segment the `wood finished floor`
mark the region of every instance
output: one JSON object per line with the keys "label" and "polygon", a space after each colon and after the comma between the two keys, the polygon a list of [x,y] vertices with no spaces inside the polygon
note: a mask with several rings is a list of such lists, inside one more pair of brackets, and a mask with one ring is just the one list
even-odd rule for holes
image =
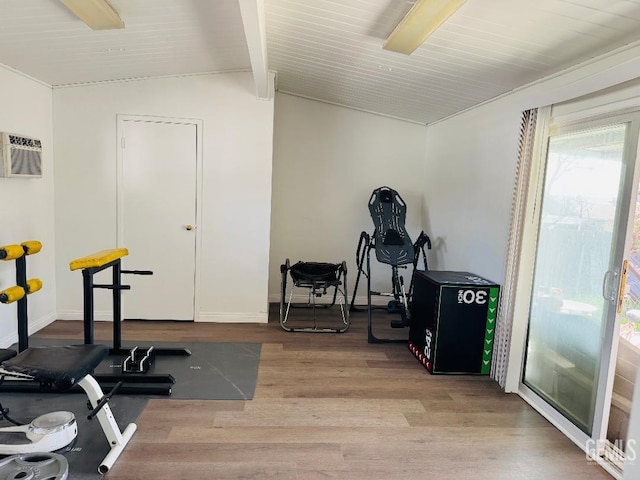
{"label": "wood finished floor", "polygon": [[[203,324],[168,322],[124,322],[123,338],[130,342],[168,341],[185,342],[262,342],[258,379],[253,401],[191,401],[167,399],[151,400],[137,421],[138,431],[105,480],[164,479],[266,480],[293,480],[339,479],[358,480],[482,479],[567,480],[612,479],[601,468],[585,459],[584,453],[517,396],[502,393],[497,384],[485,376],[431,376],[414,358],[404,344],[371,345],[366,342],[366,316],[360,313],[352,315],[352,328],[345,334],[288,333],[281,330],[275,318],[268,324]],[[57,321],[34,336],[82,339],[82,322]],[[96,339],[110,342],[110,323],[96,322]]]}

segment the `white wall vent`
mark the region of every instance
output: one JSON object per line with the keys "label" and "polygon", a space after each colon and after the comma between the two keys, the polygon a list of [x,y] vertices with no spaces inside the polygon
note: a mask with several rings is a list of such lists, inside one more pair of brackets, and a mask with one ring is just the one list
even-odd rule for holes
{"label": "white wall vent", "polygon": [[0,166],[0,177],[33,178],[38,178],[42,177],[42,150],[41,141],[39,140],[21,135],[9,133],[0,133],[0,139],[1,157],[2,163]]}

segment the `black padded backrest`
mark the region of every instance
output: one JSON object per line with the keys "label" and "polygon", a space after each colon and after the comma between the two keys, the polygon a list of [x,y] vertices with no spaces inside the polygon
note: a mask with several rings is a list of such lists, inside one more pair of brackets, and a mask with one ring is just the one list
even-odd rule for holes
{"label": "black padded backrest", "polygon": [[413,262],[414,258],[414,250],[412,242],[405,228],[406,210],[406,204],[397,192],[389,187],[383,186],[373,191],[369,204],[369,209],[375,228],[374,233],[376,257],[382,263],[393,265],[401,265]]}
{"label": "black padded backrest", "polygon": [[31,376],[37,381],[52,385],[57,389],[61,391],[69,390],[79,381],[94,370],[107,355],[109,350],[105,345],[96,344],[88,345],[52,346],[31,347],[20,353],[12,359],[2,362],[2,366],[5,370]]}

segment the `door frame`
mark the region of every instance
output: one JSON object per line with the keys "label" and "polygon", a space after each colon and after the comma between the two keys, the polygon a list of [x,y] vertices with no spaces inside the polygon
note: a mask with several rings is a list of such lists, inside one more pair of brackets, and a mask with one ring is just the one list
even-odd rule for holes
{"label": "door frame", "polygon": [[[514,306],[514,319],[521,319],[514,324],[506,391],[515,391],[529,404],[589,455],[594,447],[600,455],[604,447],[602,440],[606,439],[618,343],[619,321],[620,313],[606,321],[598,380],[592,433],[591,438],[572,423],[523,383],[523,378],[532,286],[537,245],[548,150],[549,136],[609,124],[629,122],[629,126],[623,157],[620,202],[621,209],[618,213],[618,227],[624,226],[626,234],[617,236],[612,262],[613,268],[620,268],[627,255],[631,233],[629,224],[633,221],[634,200],[640,178],[639,156],[640,118],[640,107],[589,115],[585,113],[578,118],[574,115],[569,118],[552,118],[550,106],[539,112],[539,128],[536,134],[536,146],[527,196],[526,215],[522,233],[522,246]],[[620,472],[598,455],[595,461],[616,478],[620,478]],[[620,287],[620,274],[612,289],[618,292]]]}
{"label": "door frame", "polygon": [[199,321],[200,304],[201,252],[202,238],[201,229],[202,221],[203,147],[203,120],[199,119],[143,115],[117,114],[116,119],[116,201],[116,236],[117,246],[127,248],[124,244],[124,192],[123,143],[125,128],[125,122],[138,122],[163,123],[185,125],[192,125],[196,127],[196,169],[195,188],[196,192],[195,205],[196,212],[195,245],[194,295],[193,304],[193,322]]}

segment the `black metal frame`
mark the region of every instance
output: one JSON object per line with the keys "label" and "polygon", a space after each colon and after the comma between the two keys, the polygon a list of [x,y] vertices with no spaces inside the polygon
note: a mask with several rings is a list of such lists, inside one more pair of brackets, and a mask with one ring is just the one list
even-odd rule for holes
{"label": "black metal frame", "polygon": [[[128,350],[121,348],[121,290],[131,289],[129,285],[121,285],[121,274],[126,273],[151,275],[151,271],[126,271],[120,269],[120,258],[100,267],[83,269],[84,285],[84,344],[94,344],[93,316],[93,288],[105,288],[113,290],[113,317],[114,347],[109,350],[111,354],[129,354]],[[94,374],[93,376],[104,389],[111,389],[121,381],[131,385],[123,385],[118,387],[119,392],[128,394],[170,395],[172,386],[175,382],[175,378],[169,374],[129,374],[125,373],[120,375],[104,374]],[[18,338],[18,351],[22,352],[29,347],[28,326],[28,305],[27,298],[29,291],[26,270],[26,257],[29,253],[27,244],[21,244],[24,254],[15,259],[16,265],[16,284],[25,290],[25,295],[17,302]],[[44,393],[57,391],[36,380],[26,380],[22,379],[0,382],[0,392],[37,392]],[[113,266],[113,284],[107,285],[98,285],[93,283],[93,274],[103,270]],[[190,351],[185,349],[154,349],[154,354],[158,354],[159,350],[165,355],[191,355]],[[4,250],[0,249],[0,260],[4,260],[7,256]],[[82,393],[82,389],[78,387],[74,387],[71,392]]]}
{"label": "black metal frame", "polygon": [[[26,270],[26,257],[28,254],[28,248],[24,245],[20,245],[24,253],[19,257],[15,259],[16,275],[16,285],[24,289],[25,294],[21,299],[16,302],[17,306],[18,332],[18,351],[21,352],[28,348],[28,302],[27,298],[29,293]],[[4,260],[7,256],[5,251],[0,248],[0,260]]]}
{"label": "black metal frame", "polygon": [[[411,276],[409,291],[405,291],[403,278],[399,273],[399,268],[407,268],[403,265],[392,265],[392,293],[371,291],[371,250],[376,248],[375,241],[375,234],[370,236],[367,232],[363,231],[360,236],[356,253],[356,260],[358,272],[351,302],[351,311],[361,311],[354,306],[361,275],[365,276],[367,280],[367,310],[368,322],[367,333],[368,343],[404,343],[408,339],[380,338],[373,333],[373,311],[376,307],[372,305],[372,296],[379,296],[392,297],[402,319],[391,321],[391,328],[401,328],[408,327],[410,323],[410,304],[414,286],[413,275],[417,267],[422,253],[425,271],[428,269],[425,247],[431,249],[431,239],[422,231],[413,245],[414,257],[412,263],[413,268]],[[381,306],[380,309],[388,309]]]}
{"label": "black metal frame", "polygon": [[[288,302],[286,300],[287,280],[291,275],[291,269],[290,260],[287,258],[280,268],[282,277],[279,320],[281,326],[285,331],[294,332],[345,333],[350,325],[347,286],[347,268],[345,260],[337,265],[335,272],[336,276],[335,280],[292,279],[292,287]],[[342,326],[334,328],[324,327],[318,329],[316,315],[316,308],[332,308],[336,303],[339,292],[342,296],[344,302],[340,304],[342,322]],[[286,325],[290,308],[310,308],[313,312],[313,327],[291,327]],[[310,301],[307,305],[292,304],[293,287],[308,289]],[[317,305],[315,299],[325,294],[332,286],[334,289],[331,303]]]}
{"label": "black metal frame", "polygon": [[[84,344],[94,344],[94,304],[93,289],[107,289],[112,290],[113,315],[113,345],[110,349],[110,354],[130,356],[135,354],[131,351],[137,347],[122,348],[122,316],[121,311],[122,307],[121,294],[122,290],[129,290],[131,286],[122,284],[122,274],[147,275],[152,275],[153,271],[141,270],[122,270],[121,265],[121,258],[112,261],[97,267],[90,267],[82,269],[83,280],[84,316]],[[120,381],[136,384],[125,389],[130,393],[150,393],[150,390],[162,391],[169,396],[171,392],[171,387],[175,382],[175,378],[170,374],[128,373],[124,372],[120,374],[103,374],[97,373],[93,375],[100,384],[108,383],[114,384]],[[154,355],[177,356],[188,356],[192,353],[187,348],[161,348],[151,347]],[[112,284],[95,284],[93,280],[94,274],[112,267]],[[151,387],[142,384],[165,384],[159,387]],[[122,392],[125,387],[120,388]]]}
{"label": "black metal frame", "polygon": [[[403,328],[410,325],[410,303],[413,290],[413,275],[422,253],[425,271],[427,267],[427,260],[424,246],[431,248],[430,238],[422,231],[414,244],[413,244],[405,227],[406,204],[397,191],[384,185],[373,191],[368,203],[368,209],[374,224],[372,236],[363,231],[360,236],[356,253],[356,262],[358,270],[351,306],[353,311],[359,310],[354,306],[360,279],[363,273],[367,280],[368,343],[379,343],[403,342],[407,340],[395,338],[378,338],[373,331],[373,308],[386,308],[389,313],[400,313],[400,320],[392,320],[389,325],[393,328]],[[371,252],[374,248],[377,261],[391,266],[391,293],[371,291]],[[405,282],[399,270],[408,268],[408,264],[413,264],[409,291],[405,291]],[[374,307],[371,300],[374,295],[392,298],[385,307]]]}

